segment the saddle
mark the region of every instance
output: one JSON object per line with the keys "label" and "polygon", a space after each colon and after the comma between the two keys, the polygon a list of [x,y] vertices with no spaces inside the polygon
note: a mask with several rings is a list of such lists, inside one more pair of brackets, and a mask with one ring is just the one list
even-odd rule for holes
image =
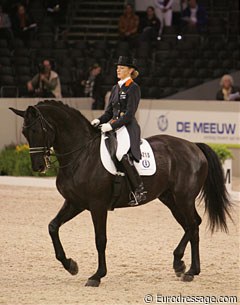
{"label": "saddle", "polygon": [[[113,197],[110,205],[108,210],[114,210],[114,208],[117,204],[120,198],[121,192],[127,186],[130,194],[132,194],[132,189],[128,179],[122,169],[121,161],[123,156],[127,154],[130,148],[130,140],[128,132],[125,126],[124,126],[115,132],[109,132],[102,134],[101,144],[100,149],[101,160],[104,167],[108,171],[115,176],[114,180],[113,189]],[[156,171],[156,164],[153,152],[151,147],[148,142],[144,139],[142,139],[140,147],[142,157],[139,163],[138,162],[134,162],[135,167],[141,176],[146,176],[153,175]],[[130,195],[128,200],[130,201]]]}
{"label": "saddle", "polygon": [[[127,154],[130,148],[130,138],[126,127],[124,126],[117,130],[115,134],[110,132],[111,133],[103,133],[102,135],[100,147],[100,153],[101,161],[104,167],[107,171],[113,175],[118,175],[118,168],[115,160],[121,161],[122,157]],[[141,159],[139,163],[134,161],[134,164],[140,176],[150,176],[156,173],[156,164],[154,155],[151,147],[149,143],[146,139],[141,139],[141,143],[140,147],[141,153]],[[115,146],[108,148],[106,142],[112,143],[112,141],[107,141],[106,137],[115,136],[116,141],[115,142]],[[108,153],[110,149],[111,153]]]}

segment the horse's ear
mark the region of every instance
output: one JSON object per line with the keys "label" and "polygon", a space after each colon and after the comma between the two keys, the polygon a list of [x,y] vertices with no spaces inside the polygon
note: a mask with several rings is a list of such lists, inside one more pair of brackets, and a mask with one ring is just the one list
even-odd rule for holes
{"label": "horse's ear", "polygon": [[27,109],[27,114],[29,115],[30,114],[33,118],[38,116],[39,114],[34,106],[29,106]]}
{"label": "horse's ear", "polygon": [[25,111],[20,110],[12,108],[13,107],[8,108],[15,113],[15,114],[19,116],[24,117],[25,113]]}

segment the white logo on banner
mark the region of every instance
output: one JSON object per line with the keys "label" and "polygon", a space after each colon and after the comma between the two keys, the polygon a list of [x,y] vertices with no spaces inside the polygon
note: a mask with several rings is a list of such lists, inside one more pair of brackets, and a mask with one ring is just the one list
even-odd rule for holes
{"label": "white logo on banner", "polygon": [[166,115],[162,115],[158,117],[158,128],[163,132],[167,130],[168,126],[168,117],[167,119]]}

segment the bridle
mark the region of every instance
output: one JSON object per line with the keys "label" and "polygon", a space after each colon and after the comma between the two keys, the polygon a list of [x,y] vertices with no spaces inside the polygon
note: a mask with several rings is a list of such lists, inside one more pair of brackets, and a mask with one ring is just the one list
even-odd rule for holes
{"label": "bridle", "polygon": [[36,111],[38,114],[37,118],[32,122],[28,125],[23,124],[23,129],[28,129],[35,125],[39,120],[40,122],[41,128],[43,132],[44,136],[44,146],[34,147],[29,147],[29,151],[30,155],[33,154],[43,153],[43,156],[45,163],[46,168],[49,169],[51,165],[50,157],[51,153],[51,149],[50,146],[48,142],[47,133],[47,127],[49,127],[53,132],[54,130],[54,129],[52,125],[45,119],[40,111],[36,106],[32,106]]}
{"label": "bridle", "polygon": [[[40,119],[40,121],[41,127],[44,134],[44,146],[36,147],[29,147],[29,151],[30,155],[41,153],[43,153],[43,156],[45,163],[46,168],[48,169],[51,167],[52,163],[54,163],[58,160],[51,162],[50,156],[53,155],[61,157],[67,156],[72,154],[76,152],[79,152],[83,150],[98,137],[101,135],[99,134],[98,134],[92,139],[87,143],[84,145],[80,145],[82,146],[71,151],[64,153],[57,153],[53,151],[50,146],[48,141],[47,134],[47,127],[48,127],[53,131],[55,130],[54,129],[52,125],[45,119],[40,111],[36,106],[32,106],[37,112],[38,113],[38,117],[32,122],[28,125],[23,124],[23,129],[28,129],[35,125]],[[62,166],[57,166],[60,168],[65,168],[73,164],[76,160],[75,158],[74,160]]]}

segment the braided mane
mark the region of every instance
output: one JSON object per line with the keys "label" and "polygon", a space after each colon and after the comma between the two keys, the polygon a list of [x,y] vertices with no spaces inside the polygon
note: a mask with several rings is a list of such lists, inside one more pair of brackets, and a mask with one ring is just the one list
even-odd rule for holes
{"label": "braided mane", "polygon": [[[59,101],[53,100],[43,100],[45,101],[41,101],[35,106],[49,106],[56,107],[66,112],[71,116],[74,116],[75,118],[79,118],[79,120],[83,120],[89,125],[92,127],[88,119],[78,110],[68,105],[63,103],[64,102],[57,100]],[[96,130],[95,127],[94,129]]]}

